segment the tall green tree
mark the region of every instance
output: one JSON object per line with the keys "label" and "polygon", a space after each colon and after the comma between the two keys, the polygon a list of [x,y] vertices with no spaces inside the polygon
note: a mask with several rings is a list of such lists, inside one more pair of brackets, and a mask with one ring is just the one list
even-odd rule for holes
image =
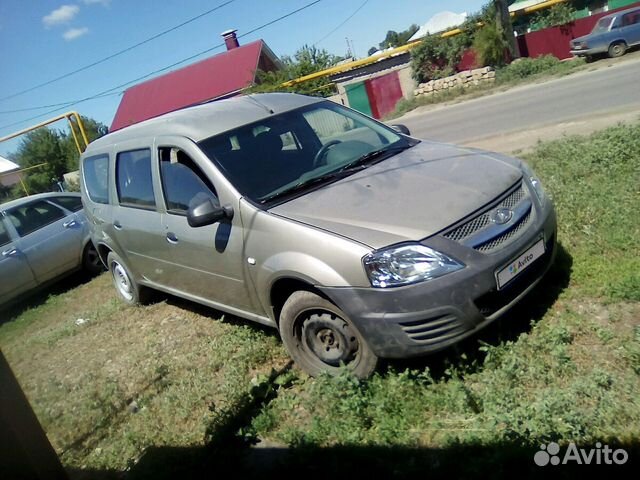
{"label": "tall green tree", "polygon": [[266,72],[259,70],[256,74],[256,84],[249,90],[253,93],[264,92],[287,91],[304,94],[321,95],[329,95],[335,92],[335,86],[329,84],[327,77],[304,82],[288,87],[283,87],[282,84],[290,80],[296,79],[334,66],[342,59],[330,53],[323,49],[319,49],[314,46],[305,45],[295,53],[293,57],[285,56],[281,58],[282,68],[276,71]]}
{"label": "tall green tree", "polygon": [[[72,135],[69,131],[43,127],[26,134],[22,139],[16,152],[11,155],[11,159],[22,168],[36,167],[23,173],[23,180],[30,194],[45,192],[55,189],[57,182],[62,181],[64,174],[78,169],[79,153]],[[107,127],[100,123],[87,117],[82,117],[83,123],[88,139],[92,141],[107,133]],[[74,121],[75,132],[80,131]]]}

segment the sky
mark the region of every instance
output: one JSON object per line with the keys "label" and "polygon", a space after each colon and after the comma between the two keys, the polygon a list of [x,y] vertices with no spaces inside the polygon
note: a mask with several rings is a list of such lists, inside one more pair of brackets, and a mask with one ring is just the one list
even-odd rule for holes
{"label": "sky", "polygon": [[[0,0],[0,138],[72,109],[110,126],[125,87],[114,89],[109,95],[61,108],[58,104],[84,99],[119,86],[220,44],[222,40],[220,33],[231,28],[237,29],[240,35],[308,4],[314,0],[30,0]],[[291,55],[304,44],[315,45],[337,55],[345,55],[347,50],[346,36],[352,43],[357,57],[364,57],[370,47],[379,45],[388,30],[403,31],[413,23],[421,25],[443,10],[472,13],[478,11],[487,0],[393,0],[322,0],[316,4],[285,19],[240,39],[241,45],[262,38],[278,56]],[[169,33],[88,69],[23,94],[15,95],[107,57],[227,2],[219,9]],[[19,139],[0,143],[0,155],[6,156],[18,147]],[[168,70],[175,69],[224,51],[224,46]],[[63,128],[63,121],[54,127]]]}

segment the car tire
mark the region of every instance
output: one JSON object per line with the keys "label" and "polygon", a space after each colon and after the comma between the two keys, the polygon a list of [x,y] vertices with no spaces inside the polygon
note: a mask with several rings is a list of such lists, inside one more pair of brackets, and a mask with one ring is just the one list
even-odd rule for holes
{"label": "car tire", "polygon": [[627,47],[627,45],[623,42],[617,42],[612,44],[611,44],[608,51],[608,54],[610,58],[617,58],[622,56],[626,53]]}
{"label": "car tire", "polygon": [[133,278],[130,270],[118,255],[113,252],[109,252],[107,259],[107,265],[119,297],[125,302],[131,305],[139,305],[145,303],[148,299],[148,290],[144,287],[138,285]]}
{"label": "car tire", "polygon": [[105,270],[104,265],[101,260],[97,250],[90,240],[85,247],[83,251],[82,258],[82,266],[83,270],[91,275],[97,275]]}
{"label": "car tire", "polygon": [[344,312],[328,300],[310,291],[296,291],[288,298],[281,311],[279,327],[282,340],[289,353],[299,367],[313,377],[323,372],[333,375],[340,374],[342,364],[358,378],[367,378],[375,371],[378,359],[360,333]]}

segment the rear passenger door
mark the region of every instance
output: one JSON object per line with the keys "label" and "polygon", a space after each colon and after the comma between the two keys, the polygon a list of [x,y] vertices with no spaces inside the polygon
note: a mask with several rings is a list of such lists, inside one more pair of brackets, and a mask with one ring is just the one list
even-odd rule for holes
{"label": "rear passenger door", "polygon": [[42,283],[74,268],[80,264],[83,231],[80,223],[76,220],[74,215],[69,215],[59,207],[45,200],[38,200],[7,210],[7,216],[20,237],[21,252],[25,255],[38,283]]}
{"label": "rear passenger door", "polygon": [[35,278],[28,264],[26,257],[21,251],[19,241],[15,233],[11,234],[9,230],[13,230],[3,212],[0,213],[0,305],[5,302],[26,291],[36,286]]}
{"label": "rear passenger door", "polygon": [[243,229],[240,217],[237,213],[231,220],[224,220],[215,224],[196,228],[188,226],[187,211],[192,200],[211,198],[218,203],[227,204],[226,200],[220,200],[218,190],[197,160],[198,152],[186,142],[175,141],[170,143],[159,142],[157,150],[165,211],[162,216],[165,247],[162,254],[163,284],[171,288],[200,298],[247,311],[255,311],[244,281],[243,240]]}
{"label": "rear passenger door", "polygon": [[154,172],[152,172],[152,157],[150,148],[131,148],[117,151],[115,164],[116,204],[113,209],[112,224],[113,228],[112,233],[114,238],[119,246],[127,264],[138,276],[153,281],[157,278],[156,266],[159,249],[163,247],[160,240],[162,231],[162,227],[160,215],[156,209],[156,201],[154,187]]}

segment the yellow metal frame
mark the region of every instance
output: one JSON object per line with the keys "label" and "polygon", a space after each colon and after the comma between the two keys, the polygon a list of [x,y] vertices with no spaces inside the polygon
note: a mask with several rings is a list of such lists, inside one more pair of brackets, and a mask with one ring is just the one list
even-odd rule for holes
{"label": "yellow metal frame", "polygon": [[[79,153],[82,154],[89,144],[88,138],[80,115],[76,111],[71,111],[37,124],[1,138],[0,143],[12,139],[29,132],[56,122],[63,119],[67,120],[75,143]],[[47,163],[42,163],[37,165],[18,170],[13,171],[0,174],[0,177],[7,176],[13,174],[20,174],[26,171],[44,166]],[[26,195],[29,195],[27,188],[22,179],[22,175],[19,175],[20,182],[24,190]],[[79,134],[75,131],[73,120],[74,117],[79,130]],[[84,146],[81,146],[80,139],[84,142]]]}

